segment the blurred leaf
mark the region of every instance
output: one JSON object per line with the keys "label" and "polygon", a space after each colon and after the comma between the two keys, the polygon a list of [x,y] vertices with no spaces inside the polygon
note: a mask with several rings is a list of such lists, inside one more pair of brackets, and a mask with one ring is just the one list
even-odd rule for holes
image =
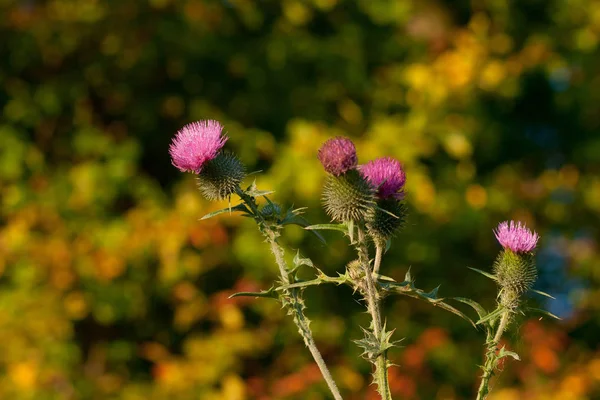
{"label": "blurred leaf", "polygon": [[234,211],[239,211],[251,216],[252,215],[251,213],[244,204],[238,204],[236,206],[215,211],[207,214],[203,216],[200,220],[205,220],[216,216],[225,213],[230,213]]}

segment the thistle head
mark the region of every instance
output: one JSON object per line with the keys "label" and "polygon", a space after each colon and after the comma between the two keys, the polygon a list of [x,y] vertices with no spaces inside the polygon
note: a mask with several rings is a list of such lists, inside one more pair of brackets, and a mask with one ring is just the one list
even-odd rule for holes
{"label": "thistle head", "polygon": [[170,146],[169,151],[173,165],[183,172],[189,171],[198,174],[202,171],[207,162],[214,159],[222,148],[227,140],[226,136],[222,135],[223,126],[217,121],[213,120],[202,120],[185,125],[182,129],[177,132]]}
{"label": "thistle head", "polygon": [[336,137],[326,141],[321,147],[318,152],[318,158],[327,172],[335,176],[339,176],[356,167],[358,163],[355,145],[350,139],[343,137]]}
{"label": "thistle head", "polygon": [[521,295],[530,289],[533,285],[537,277],[537,271],[534,261],[533,252],[539,239],[539,235],[533,232],[520,222],[506,221],[499,224],[494,233],[499,242],[504,248],[498,256],[494,265],[494,271],[500,290],[500,295],[499,300],[502,305],[510,309],[517,309]]}
{"label": "thistle head", "polygon": [[215,157],[204,164],[197,178],[198,187],[202,195],[208,200],[212,201],[221,200],[226,198],[236,191],[242,181],[245,177],[245,168],[241,161],[233,154],[225,152],[220,152]]}
{"label": "thistle head", "polygon": [[335,221],[343,222],[350,221],[369,220],[373,215],[375,207],[375,202],[374,189],[362,176],[357,170],[349,170],[345,174],[338,176],[329,176],[326,181],[323,192],[323,201],[327,214]]}
{"label": "thistle head", "polygon": [[535,232],[533,232],[520,222],[510,221],[505,221],[500,223],[494,232],[495,235],[500,244],[506,249],[510,250],[515,253],[531,253],[535,248],[539,239],[539,235]]}
{"label": "thistle head", "polygon": [[531,289],[537,278],[537,271],[532,254],[528,253],[522,254],[515,253],[505,248],[498,256],[494,265],[494,272],[500,289],[500,302],[507,308],[514,309],[517,307],[521,295]]}
{"label": "thistle head", "polygon": [[376,244],[380,246],[384,246],[387,240],[391,239],[394,235],[404,224],[407,212],[405,203],[392,199],[379,199],[377,202],[377,206],[372,217],[368,220],[367,225],[368,233]]}
{"label": "thistle head", "polygon": [[359,167],[359,170],[369,183],[375,187],[377,191],[377,197],[381,199],[393,199],[400,200],[404,198],[404,187],[406,180],[406,175],[401,163],[396,159],[389,157],[384,157],[373,160]]}

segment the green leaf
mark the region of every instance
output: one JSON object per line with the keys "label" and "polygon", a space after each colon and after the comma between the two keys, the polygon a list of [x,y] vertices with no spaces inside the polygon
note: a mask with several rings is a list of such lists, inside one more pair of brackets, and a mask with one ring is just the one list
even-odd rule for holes
{"label": "green leaf", "polygon": [[311,286],[315,286],[320,285],[326,283],[334,283],[340,285],[345,283],[349,280],[346,275],[341,275],[337,278],[324,275],[319,277],[312,280],[296,282],[291,284],[282,285],[275,288],[276,291],[280,291],[285,290],[297,288],[303,288]]}
{"label": "green leaf", "polygon": [[446,303],[445,303],[443,298],[438,298],[437,295],[438,287],[427,293],[420,289],[415,288],[412,279],[408,271],[404,282],[392,282],[378,281],[379,285],[385,290],[395,293],[418,299],[423,300],[434,306],[441,308],[454,314],[462,318],[470,323],[474,328],[476,326],[472,319],[462,312]]}
{"label": "green leaf", "polygon": [[506,350],[504,346],[500,349],[500,350],[498,354],[498,359],[501,359],[505,357],[511,357],[515,360],[520,361],[520,357],[517,353],[512,351]]}
{"label": "green leaf", "polygon": [[233,211],[238,211],[246,213],[250,215],[252,214],[244,204],[239,204],[233,207],[221,209],[207,214],[203,216],[200,220],[205,220],[221,214],[229,212],[230,213]]}
{"label": "green leaf", "polygon": [[466,304],[472,307],[477,313],[480,319],[485,317],[487,314],[487,312],[480,304],[473,300],[467,298],[459,297],[453,297],[452,299]]}
{"label": "green leaf", "polygon": [[384,253],[387,253],[391,247],[392,243],[392,239],[390,238],[388,238],[386,242],[386,244],[385,248]]}
{"label": "green leaf", "polygon": [[536,308],[528,307],[527,306],[526,310],[531,312],[544,315],[554,319],[561,320],[561,318],[545,310]]}
{"label": "green leaf", "polygon": [[537,290],[533,289],[530,290],[533,292],[541,295],[555,300],[555,297],[554,297],[549,294],[542,291]]}
{"label": "green leaf", "polygon": [[274,191],[264,191],[258,190],[256,183],[256,179],[245,191],[245,194],[254,198],[260,197],[261,196],[265,196],[271,194],[276,192]]}
{"label": "green leaf", "polygon": [[312,260],[308,258],[303,258],[300,256],[299,249],[293,260],[293,262],[296,267],[297,268],[303,265],[304,265],[315,268],[314,267]]}
{"label": "green leaf", "polygon": [[497,279],[494,275],[484,271],[475,268],[469,267],[468,268],[481,274],[495,281],[497,281]]}
{"label": "green leaf", "polygon": [[276,299],[278,297],[275,291],[275,288],[271,287],[270,289],[266,291],[256,292],[240,292],[232,294],[229,298],[242,297],[255,297],[272,298]]}
{"label": "green leaf", "polygon": [[348,230],[345,224],[318,224],[314,225],[307,226],[303,229],[310,230],[330,230],[337,231],[345,233],[348,233]]}
{"label": "green leaf", "polygon": [[479,319],[476,323],[478,325],[482,324],[486,322],[494,320],[502,314],[505,310],[505,309],[500,307],[483,317]]}
{"label": "green leaf", "polygon": [[346,223],[347,229],[348,234],[350,239],[350,243],[354,243],[354,230],[355,232],[354,226],[354,222],[355,221],[351,220]]}
{"label": "green leaf", "polygon": [[427,293],[423,293],[423,297],[424,296],[433,300],[438,300],[437,294],[440,286],[442,285],[438,285],[437,287],[432,290],[432,291]]}

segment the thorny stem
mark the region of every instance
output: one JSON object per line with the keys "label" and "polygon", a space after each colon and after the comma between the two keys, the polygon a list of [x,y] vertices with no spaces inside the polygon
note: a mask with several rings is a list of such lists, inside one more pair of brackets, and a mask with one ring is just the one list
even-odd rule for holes
{"label": "thorny stem", "polygon": [[379,274],[383,251],[383,245],[382,247],[378,241],[376,244],[376,251],[373,268],[373,273],[375,274]]}
{"label": "thorny stem", "polygon": [[486,356],[486,362],[483,368],[484,372],[478,391],[477,400],[484,400],[487,396],[489,392],[489,382],[492,376],[497,363],[497,354],[496,356],[497,347],[506,328],[509,321],[510,311],[506,309],[502,314],[498,328],[494,337],[488,345]]}
{"label": "thorny stem", "polygon": [[[373,333],[377,341],[381,343],[383,331],[381,319],[380,306],[380,297],[373,278],[373,272],[369,265],[368,249],[363,228],[358,226],[357,247],[359,260],[364,272],[364,287],[363,294],[367,302],[367,306],[372,318],[372,327]],[[389,387],[387,368],[387,351],[383,350],[378,354],[374,363],[375,367],[374,377],[382,400],[391,400],[391,393]]]}
{"label": "thorny stem", "polygon": [[[339,390],[313,338],[309,323],[303,311],[304,306],[298,289],[285,290],[290,296],[291,300],[288,305],[294,311],[294,321],[298,328],[299,332],[312,355],[335,400],[343,400]],[[238,187],[235,192],[251,210],[258,224],[261,231],[269,243],[276,262],[279,268],[281,280],[285,284],[292,283],[288,271],[288,267],[284,257],[284,250],[277,241],[277,234],[266,222],[262,217],[253,197],[248,195]]]}

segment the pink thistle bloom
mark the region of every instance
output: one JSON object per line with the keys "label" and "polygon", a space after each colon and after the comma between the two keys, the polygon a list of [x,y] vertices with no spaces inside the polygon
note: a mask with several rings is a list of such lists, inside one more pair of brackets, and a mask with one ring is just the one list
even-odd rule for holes
{"label": "pink thistle bloom", "polygon": [[535,231],[533,232],[520,222],[510,221],[511,222],[505,221],[500,223],[494,233],[498,241],[505,249],[509,249],[516,253],[521,253],[530,252],[534,250],[539,239],[539,235]]}
{"label": "pink thistle bloom", "polygon": [[402,165],[398,160],[390,157],[385,157],[373,160],[359,167],[361,173],[369,183],[377,189],[377,197],[384,199],[393,199],[400,200],[404,198],[404,187],[406,180],[406,175]]}
{"label": "pink thistle bloom", "polygon": [[327,172],[336,176],[340,176],[356,166],[358,161],[354,143],[350,139],[343,137],[336,137],[326,141],[318,151],[318,158]]}
{"label": "pink thistle bloom", "polygon": [[222,134],[223,127],[218,121],[212,120],[202,120],[185,125],[182,129],[178,131],[170,146],[169,151],[173,165],[183,172],[189,171],[198,174],[207,161],[214,159],[224,145],[228,138]]}

